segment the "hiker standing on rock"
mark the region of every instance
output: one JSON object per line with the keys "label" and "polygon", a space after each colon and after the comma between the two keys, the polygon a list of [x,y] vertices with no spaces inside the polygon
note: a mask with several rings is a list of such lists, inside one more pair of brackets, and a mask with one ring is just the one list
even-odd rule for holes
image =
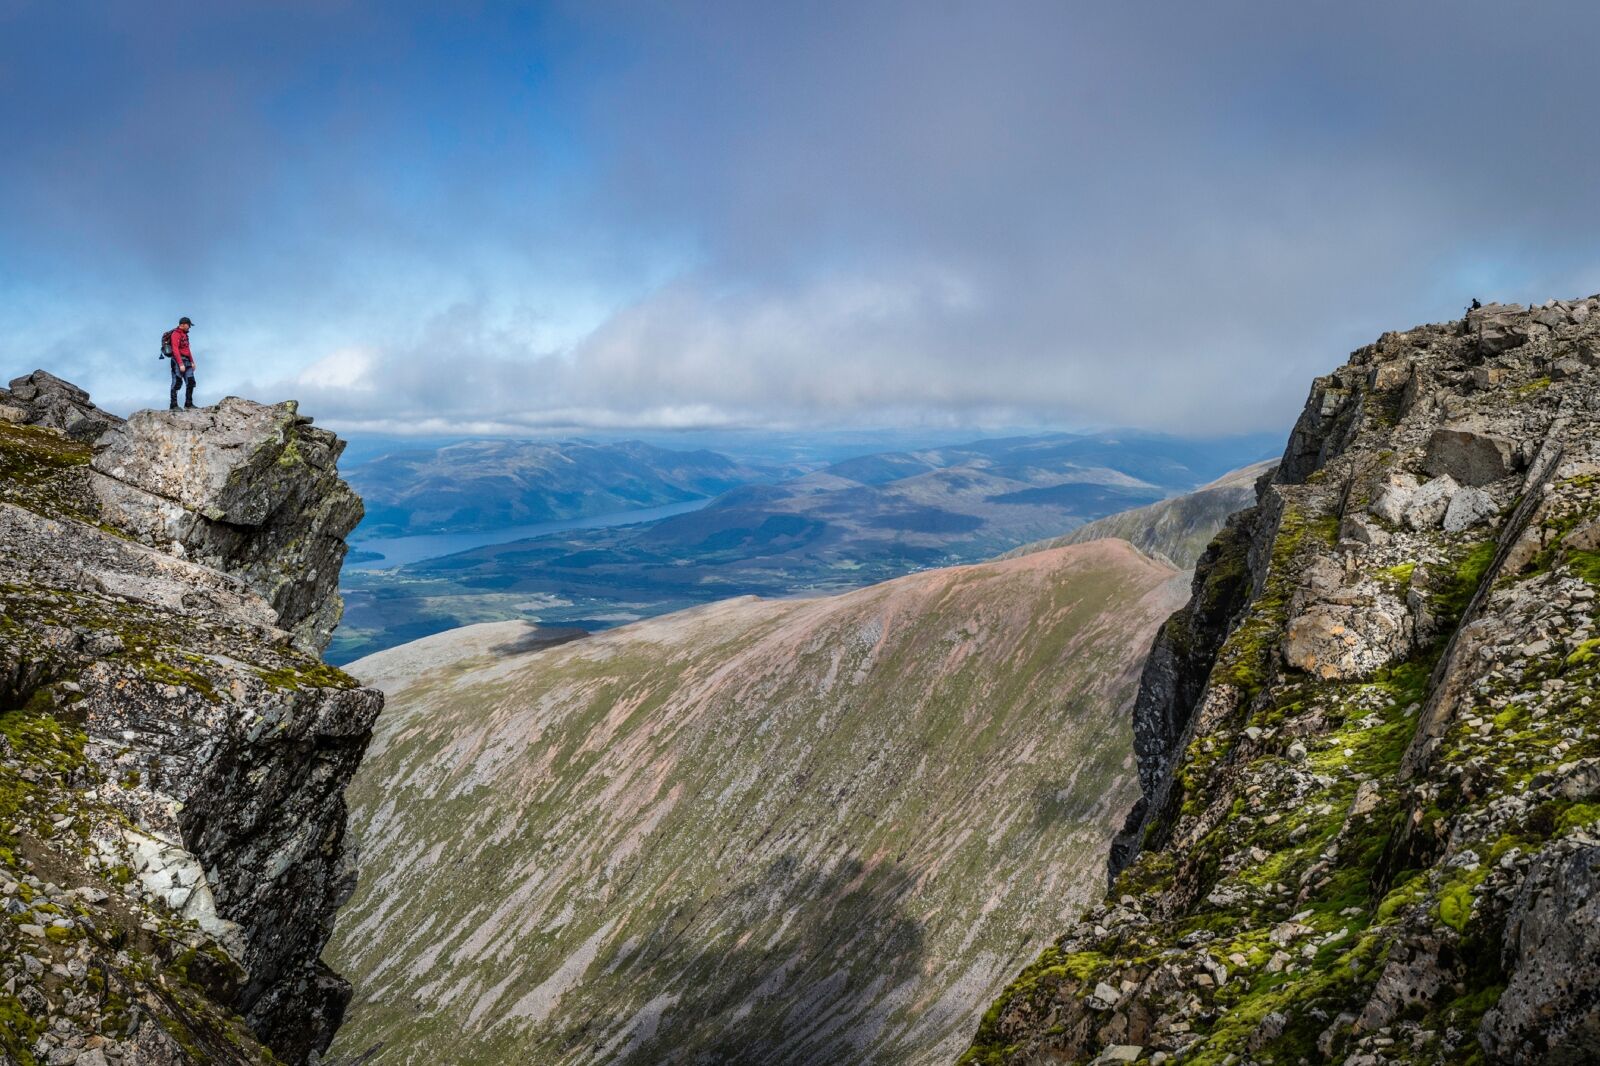
{"label": "hiker standing on rock", "polygon": [[186,386],[184,408],[194,408],[193,395],[195,386],[194,361],[188,336],[192,323],[187,316],[180,318],[177,327],[163,336],[163,355],[171,359],[171,384],[169,409],[178,410],[177,398],[180,382]]}

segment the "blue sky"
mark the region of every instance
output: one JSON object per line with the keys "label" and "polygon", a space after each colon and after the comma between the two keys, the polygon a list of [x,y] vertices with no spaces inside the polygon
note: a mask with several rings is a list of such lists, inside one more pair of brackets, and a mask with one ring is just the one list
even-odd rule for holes
{"label": "blue sky", "polygon": [[330,2],[102,4],[0,0],[0,352],[9,377],[41,365],[83,384],[113,410],[160,401],[165,385],[155,339],[181,313],[195,318],[202,396],[296,397],[325,423],[366,432],[535,433],[721,427],[1136,425],[1187,433],[1281,428],[1299,407],[1311,379],[1384,330],[1453,316],[1470,296],[1528,301],[1600,291],[1593,183],[1600,141],[1585,132],[1600,14],[1589,5],[1235,3],[441,4]]}

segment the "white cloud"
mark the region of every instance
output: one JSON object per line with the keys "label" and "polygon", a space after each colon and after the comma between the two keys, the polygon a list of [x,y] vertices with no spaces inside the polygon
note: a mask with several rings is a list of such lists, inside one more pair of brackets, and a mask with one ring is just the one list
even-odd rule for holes
{"label": "white cloud", "polygon": [[324,356],[302,370],[295,377],[295,384],[302,388],[324,388],[350,394],[372,394],[378,386],[371,374],[379,359],[373,350],[365,348],[343,348]]}

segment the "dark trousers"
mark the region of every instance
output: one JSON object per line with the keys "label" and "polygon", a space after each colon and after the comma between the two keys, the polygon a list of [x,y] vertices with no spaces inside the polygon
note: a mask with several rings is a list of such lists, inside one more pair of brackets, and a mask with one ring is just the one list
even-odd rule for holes
{"label": "dark trousers", "polygon": [[180,383],[186,384],[185,406],[193,406],[193,394],[195,386],[195,378],[192,366],[180,369],[179,362],[175,359],[170,362],[171,376],[171,385],[169,406],[176,406]]}

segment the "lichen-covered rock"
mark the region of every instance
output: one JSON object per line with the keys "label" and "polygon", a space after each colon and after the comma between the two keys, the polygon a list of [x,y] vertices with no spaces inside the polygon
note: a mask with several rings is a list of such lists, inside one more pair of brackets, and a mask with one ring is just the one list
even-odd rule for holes
{"label": "lichen-covered rock", "polygon": [[1497,354],[1526,344],[1535,334],[1536,329],[1542,326],[1535,315],[1518,305],[1491,303],[1469,312],[1466,322],[1468,333],[1475,340],[1477,350],[1486,354]]}
{"label": "lichen-covered rock", "polygon": [[1445,474],[1422,483],[1407,473],[1390,474],[1370,506],[1371,513],[1393,525],[1404,525],[1413,530],[1423,530],[1440,526],[1461,488],[1451,475]]}
{"label": "lichen-covered rock", "polygon": [[[286,625],[296,617],[263,595],[259,568],[206,565],[182,544],[136,531],[91,486],[113,480],[90,469],[91,447],[43,424],[0,423],[0,906],[14,921],[0,923],[0,1061],[83,1062],[98,1052],[108,1064],[305,1063],[329,1045],[350,989],[318,960],[335,911],[352,889],[342,793],[368,741],[382,697],[321,663]],[[240,560],[265,557],[249,538],[278,536],[284,506],[347,508],[348,491],[333,473],[330,443],[324,465],[281,463],[274,483],[257,469],[248,477],[222,477],[210,492],[259,524],[230,526]],[[148,482],[145,454],[122,450],[120,485]],[[231,450],[198,424],[189,444],[194,455]],[[265,481],[265,508],[250,512],[250,487]],[[304,443],[303,426],[279,419],[287,441]],[[279,565],[282,582],[295,583],[291,556]],[[267,436],[245,434],[242,448]]]}
{"label": "lichen-covered rock", "polygon": [[1456,480],[1448,474],[1441,474],[1418,487],[1406,507],[1403,520],[1412,530],[1426,530],[1440,525],[1460,488]]}
{"label": "lichen-covered rock", "polygon": [[305,650],[321,652],[343,610],[336,588],[347,535],[362,516],[361,499],[338,477],[335,465],[344,443],[300,414],[293,402],[267,406],[230,396],[214,407],[175,411],[141,411],[96,443],[92,482],[103,515],[142,540],[202,564],[240,576],[274,608],[281,624]]}
{"label": "lichen-covered rock", "polygon": [[1399,525],[1405,522],[1407,512],[1420,484],[1415,476],[1405,473],[1392,473],[1378,489],[1375,497],[1369,507],[1370,512],[1391,525]]}
{"label": "lichen-covered rock", "polygon": [[1410,648],[1410,621],[1402,605],[1390,601],[1357,606],[1317,604],[1289,621],[1282,643],[1282,653],[1288,664],[1309,674],[1325,679],[1363,677],[1401,658]]}
{"label": "lichen-covered rock", "polygon": [[1143,667],[1133,719],[1135,749],[1142,793],[1112,846],[1110,872],[1114,877],[1136,853],[1149,830],[1171,818],[1166,803],[1169,793],[1171,761],[1187,732],[1231,619],[1247,603],[1252,591],[1250,557],[1263,517],[1258,508],[1249,508],[1233,516],[1207,549],[1197,565],[1189,602],[1162,625]]}
{"label": "lichen-covered rock", "polygon": [[[1136,706],[1143,799],[1112,855],[1111,893],[1027,968],[987,1014],[965,1063],[1086,1063],[1126,1045],[1189,1062],[1511,1063],[1596,1061],[1600,971],[1595,909],[1600,826],[1600,414],[1600,364],[1600,297],[1530,309],[1494,306],[1461,321],[1388,334],[1315,383],[1274,480],[1261,491],[1247,551],[1224,536],[1196,573],[1196,597],[1219,578],[1248,591],[1198,629],[1184,626],[1182,646],[1203,651],[1181,690],[1153,656]],[[1168,627],[1197,616],[1193,602]]]}
{"label": "lichen-covered rock", "polygon": [[1446,533],[1460,533],[1479,525],[1493,518],[1501,508],[1493,495],[1482,489],[1467,487],[1455,493],[1451,498],[1442,519],[1442,527]]}

